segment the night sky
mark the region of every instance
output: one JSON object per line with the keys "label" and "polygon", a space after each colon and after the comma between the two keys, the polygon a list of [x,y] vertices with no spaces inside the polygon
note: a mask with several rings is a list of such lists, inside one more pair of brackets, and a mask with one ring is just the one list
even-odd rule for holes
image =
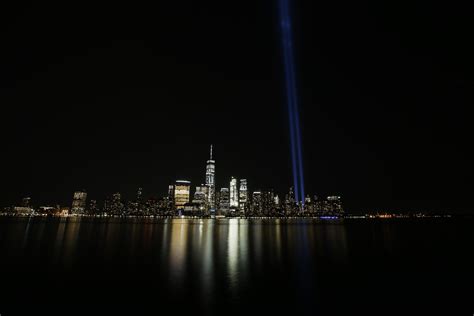
{"label": "night sky", "polygon": [[[168,184],[177,179],[191,179],[193,187],[203,183],[209,144],[214,144],[218,187],[227,186],[231,176],[248,179],[250,190],[271,188],[283,194],[292,183],[281,46],[276,1],[192,1],[128,2],[40,2],[2,9],[0,67],[1,110],[0,123],[1,142],[0,205],[9,205],[31,195],[34,204],[60,203],[69,205],[74,190],[85,188],[91,198],[100,200],[118,190],[127,198],[133,198],[138,187],[143,187],[145,196],[164,196]],[[472,212],[473,168],[470,108],[473,104],[474,50],[472,43],[473,20],[467,7],[416,1],[299,1],[293,1],[297,76],[300,101],[306,186],[306,193],[322,195],[341,194],[348,212],[380,209]]]}

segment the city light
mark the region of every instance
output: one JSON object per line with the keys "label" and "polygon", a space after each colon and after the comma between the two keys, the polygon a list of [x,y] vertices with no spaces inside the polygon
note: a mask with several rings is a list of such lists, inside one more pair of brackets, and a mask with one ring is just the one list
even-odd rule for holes
{"label": "city light", "polygon": [[34,209],[31,197],[24,198],[19,206],[5,208],[3,214],[30,216],[40,215],[63,216],[104,216],[127,217],[171,217],[210,218],[241,217],[245,218],[254,217],[258,218],[281,217],[318,217],[324,219],[342,218],[345,214],[340,196],[333,195],[324,199],[306,196],[303,200],[294,187],[290,187],[287,194],[282,194],[283,198],[271,189],[250,191],[247,179],[238,179],[232,176],[228,183],[228,187],[223,187],[216,191],[216,162],[213,156],[213,146],[211,145],[209,158],[206,162],[204,184],[194,186],[194,191],[192,191],[192,183],[188,180],[176,180],[173,184],[169,184],[167,194],[160,198],[153,197],[145,199],[142,188],[138,188],[135,199],[124,202],[122,194],[118,192],[106,197],[101,207],[96,199],[87,200],[89,194],[84,190],[74,192],[70,209],[63,206],[42,206]]}

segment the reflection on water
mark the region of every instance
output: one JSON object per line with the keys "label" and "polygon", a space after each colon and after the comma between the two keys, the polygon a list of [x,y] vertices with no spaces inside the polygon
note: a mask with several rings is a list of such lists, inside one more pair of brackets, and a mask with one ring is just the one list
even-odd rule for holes
{"label": "reflection on water", "polygon": [[[430,247],[440,246],[446,239],[431,241],[439,236],[437,225],[422,235],[415,229],[406,230],[407,224],[353,223],[349,225],[347,221],[321,222],[305,219],[295,220],[233,219],[214,220],[200,219],[156,219],[72,218],[0,218],[0,230],[1,264],[23,278],[21,282],[10,282],[2,294],[12,300],[21,296],[22,282],[30,287],[37,285],[34,293],[53,292],[57,295],[91,293],[89,298],[101,298],[107,295],[117,298],[126,294],[130,302],[162,300],[176,303],[177,309],[183,301],[191,300],[196,308],[207,313],[218,310],[221,306],[238,313],[243,303],[264,306],[271,301],[277,311],[279,305],[296,304],[302,313],[324,304],[332,304],[339,295],[344,295],[341,286],[347,294],[378,295],[372,289],[381,287],[378,277],[367,278],[384,272],[390,268],[392,272],[409,264],[403,260],[418,255],[418,249],[423,249],[425,257],[416,259],[426,267],[433,263],[443,264],[443,258],[450,258],[445,254],[454,249],[451,244],[444,249],[443,257],[438,257],[443,251],[436,249],[429,253]],[[467,232],[462,241],[468,242],[474,239]],[[400,271],[399,280],[408,277]],[[52,288],[44,292],[44,283]],[[362,284],[369,284],[363,292]],[[427,285],[433,279],[424,280]],[[397,282],[396,276],[390,282]],[[409,248],[413,244],[417,249]]]}
{"label": "reflection on water", "polygon": [[51,250],[50,262],[71,265],[88,260],[81,257],[84,253],[88,253],[91,263],[114,262],[118,264],[142,263],[159,264],[163,271],[167,271],[169,281],[176,288],[180,288],[189,273],[196,273],[201,285],[200,291],[203,297],[208,297],[213,292],[212,288],[216,272],[226,276],[231,291],[235,294],[239,287],[239,283],[248,278],[250,265],[253,273],[263,273],[270,261],[273,268],[281,267],[285,258],[298,258],[298,270],[307,271],[306,265],[313,265],[311,254],[316,251],[332,258],[336,261],[343,261],[347,249],[345,228],[342,222],[322,225],[305,220],[298,221],[229,219],[216,221],[203,219],[194,220],[182,219],[126,219],[107,218],[95,219],[70,218],[45,218],[11,219],[12,223],[4,226],[9,243],[8,247],[14,248],[15,242],[22,240],[22,247],[24,251],[38,252],[40,246],[43,253]]}
{"label": "reflection on water", "polygon": [[200,278],[201,287],[200,291],[201,295],[201,299],[206,303],[206,305],[210,304],[212,300],[212,294],[214,290],[213,284],[214,280],[213,250],[213,236],[212,232],[214,227],[213,223],[209,223],[208,225],[204,225],[205,221],[201,220],[199,227],[199,243],[193,245],[194,252],[193,257],[202,257],[201,266],[199,270],[200,274]]}
{"label": "reflection on water", "polygon": [[[337,308],[345,314],[357,314],[373,310],[374,304],[385,305],[388,297],[408,308],[419,305],[424,312],[426,306],[423,302],[432,301],[450,306],[472,301],[469,291],[455,291],[474,284],[472,269],[474,262],[470,255],[474,237],[471,221],[341,221],[321,222],[309,219],[282,220],[234,219],[216,220],[194,219],[44,218],[16,218],[0,217],[0,267],[3,271],[0,292],[0,308],[12,307],[16,310],[23,305],[26,292],[30,306],[40,306],[46,312],[56,309],[58,302],[70,306],[76,306],[79,297],[82,305],[106,304],[107,309],[130,305],[133,312],[127,314],[146,314],[135,310],[143,307],[144,311],[157,306],[173,306],[174,314],[244,314],[249,313],[262,315],[279,313],[283,309],[289,314],[315,315],[325,308],[330,309],[329,315]],[[397,288],[404,288],[401,295]]]}
{"label": "reflection on water", "polygon": [[187,226],[185,222],[181,221],[171,222],[171,235],[169,259],[169,264],[170,274],[169,272],[170,282],[174,283],[177,288],[182,287],[182,281],[185,275],[186,271],[186,267],[188,251],[187,246],[188,236],[188,232],[194,230],[196,226],[195,225]]}
{"label": "reflection on water", "polygon": [[0,266],[4,272],[0,292],[1,303],[21,305],[26,287],[37,307],[50,303],[75,304],[77,297],[84,298],[81,304],[111,302],[147,308],[162,304],[172,304],[177,314],[198,311],[207,314],[246,314],[250,306],[261,314],[280,312],[281,308],[300,314],[315,314],[321,307],[365,311],[361,304],[384,304],[387,297],[397,298],[397,287],[405,286],[403,300],[397,300],[409,307],[434,298],[451,306],[469,293],[446,291],[474,283],[474,277],[471,271],[474,261],[468,255],[474,240],[471,222],[455,223],[396,221],[335,221],[323,222],[307,219],[284,220],[280,219],[227,219],[221,220],[191,219],[164,219],[72,218],[0,218]]}

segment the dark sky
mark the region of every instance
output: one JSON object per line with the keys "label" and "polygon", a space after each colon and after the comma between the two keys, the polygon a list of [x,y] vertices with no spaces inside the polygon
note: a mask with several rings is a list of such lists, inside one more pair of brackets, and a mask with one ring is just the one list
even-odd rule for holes
{"label": "dark sky", "polygon": [[[31,196],[36,203],[70,203],[73,190],[85,188],[91,198],[102,200],[106,194],[119,191],[131,199],[140,185],[147,196],[164,195],[168,184],[176,178],[190,179],[196,185],[203,182],[209,144],[214,143],[218,186],[227,185],[230,176],[248,178],[250,189],[272,188],[285,193],[291,182],[288,130],[276,1],[193,1],[186,0],[145,2],[36,2],[2,10],[0,78],[1,98],[1,205],[16,203],[22,196]],[[473,104],[474,49],[472,45],[473,20],[467,7],[416,1],[299,1],[293,1],[297,75],[303,130],[306,192],[320,195],[341,194],[348,210],[354,212],[375,209],[388,209],[472,212],[473,173],[471,148],[472,118],[468,111]]]}

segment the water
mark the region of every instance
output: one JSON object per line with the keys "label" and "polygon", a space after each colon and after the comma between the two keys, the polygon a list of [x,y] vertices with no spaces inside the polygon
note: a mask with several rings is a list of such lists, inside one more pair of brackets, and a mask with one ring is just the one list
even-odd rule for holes
{"label": "water", "polygon": [[351,220],[324,222],[306,219],[296,220],[193,220],[177,219],[13,218],[1,217],[0,222],[0,264],[1,270],[0,315],[37,314],[130,314],[134,315],[183,314],[189,315],[292,314],[316,315],[333,314],[353,315],[366,314],[431,314],[442,311],[446,315],[455,315],[458,311],[470,316],[474,311],[473,300],[474,260],[471,256],[474,239],[473,221],[452,219],[386,220]]}

